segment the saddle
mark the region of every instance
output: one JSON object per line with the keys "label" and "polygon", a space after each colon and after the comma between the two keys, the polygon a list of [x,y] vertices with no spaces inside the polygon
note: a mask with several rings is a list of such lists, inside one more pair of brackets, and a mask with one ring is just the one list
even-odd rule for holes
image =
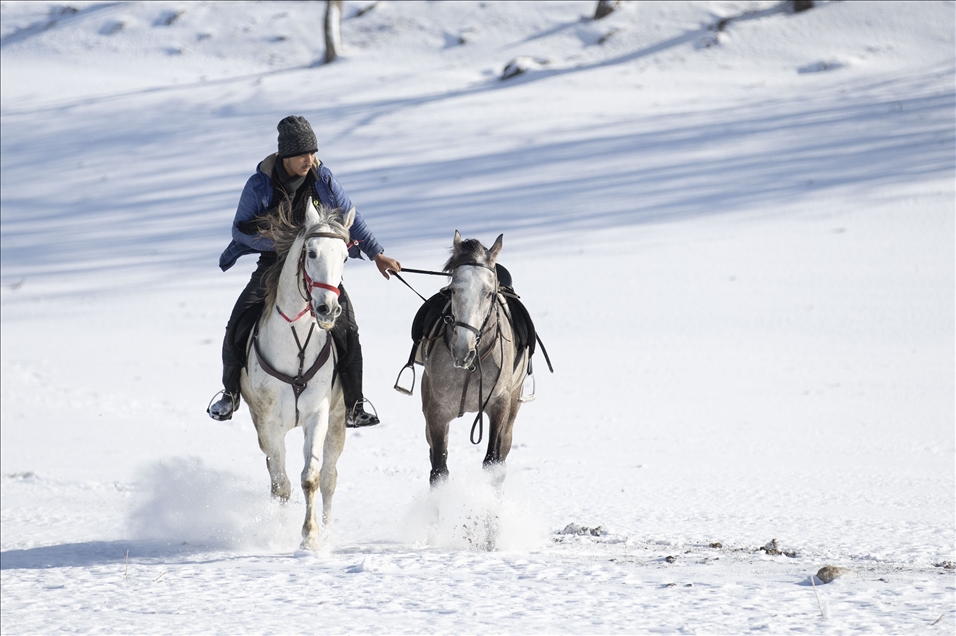
{"label": "saddle", "polygon": [[412,352],[409,359],[411,363],[423,364],[425,357],[437,338],[440,324],[444,316],[448,314],[450,302],[450,290],[442,290],[435,294],[424,303],[414,317],[411,329],[411,337],[413,341]]}
{"label": "saddle", "polygon": [[[413,344],[408,361],[403,369],[412,368],[414,364],[423,365],[425,359],[437,341],[441,339],[441,331],[444,324],[444,318],[449,315],[451,291],[446,289],[440,291],[427,300],[419,309],[412,322],[411,333]],[[553,374],[553,368],[543,343],[537,333],[529,313],[516,293],[509,287],[499,286],[499,294],[505,298],[506,308],[505,314],[510,322],[515,340],[516,352],[513,371],[517,371],[518,367],[522,360],[521,352],[528,349],[527,375],[533,375],[532,359],[538,345],[540,345],[549,369]],[[414,373],[413,371],[412,390],[399,387],[397,380],[394,388],[400,392],[411,395],[414,385]]]}

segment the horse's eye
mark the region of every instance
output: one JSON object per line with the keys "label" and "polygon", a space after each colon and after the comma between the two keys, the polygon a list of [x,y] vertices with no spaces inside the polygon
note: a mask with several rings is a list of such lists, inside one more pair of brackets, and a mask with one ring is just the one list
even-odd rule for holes
{"label": "horse's eye", "polygon": [[317,257],[317,255],[316,251],[312,250],[309,250],[308,255],[310,259],[313,259]]}

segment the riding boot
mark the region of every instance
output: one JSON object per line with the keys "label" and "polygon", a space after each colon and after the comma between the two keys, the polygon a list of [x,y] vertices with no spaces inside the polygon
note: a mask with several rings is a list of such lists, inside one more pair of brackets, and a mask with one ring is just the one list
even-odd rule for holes
{"label": "riding boot", "polygon": [[231,419],[234,412],[238,409],[240,402],[240,382],[241,366],[236,364],[224,363],[223,372],[223,389],[220,393],[221,397],[207,407],[207,412],[212,419],[219,421],[226,421]]}
{"label": "riding boot", "polygon": [[235,304],[227,324],[222,345],[223,383],[222,397],[207,408],[207,412],[214,420],[225,421],[230,419],[240,403],[240,381],[241,371],[246,363],[246,347],[250,333],[261,314],[264,304],[263,278],[267,270],[276,260],[275,253],[262,253],[260,257],[257,267]]}
{"label": "riding boot", "polygon": [[353,308],[344,287],[340,285],[340,294],[339,303],[343,310],[330,333],[336,346],[339,356],[336,372],[342,384],[343,396],[346,408],[346,427],[353,428],[375,425],[381,422],[376,414],[366,412],[364,408],[366,401],[363,396],[363,355]]}
{"label": "riding boot", "polygon": [[363,396],[362,384],[363,378],[363,360],[360,342],[356,331],[349,343],[352,353],[348,362],[340,371],[340,376],[342,380],[343,393],[347,411],[346,427],[351,428],[356,428],[375,425],[381,422],[376,414],[366,412],[364,406],[367,401]]}
{"label": "riding boot", "polygon": [[222,395],[217,401],[211,403],[207,408],[207,413],[213,419],[219,421],[226,421],[231,419],[233,414],[239,405],[239,393],[233,394],[224,391],[220,391],[217,396]]}

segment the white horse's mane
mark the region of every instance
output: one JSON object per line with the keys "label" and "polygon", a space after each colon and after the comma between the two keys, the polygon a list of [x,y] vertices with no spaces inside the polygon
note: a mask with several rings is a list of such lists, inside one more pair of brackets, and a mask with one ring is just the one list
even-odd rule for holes
{"label": "white horse's mane", "polygon": [[265,301],[267,312],[274,306],[284,263],[297,243],[311,232],[325,228],[336,234],[340,234],[347,243],[349,238],[349,230],[345,225],[345,218],[339,209],[332,209],[322,206],[315,210],[317,216],[306,215],[306,223],[298,224],[294,222],[291,207],[283,204],[277,207],[274,215],[270,215],[268,226],[261,232],[274,243],[278,261],[272,265],[264,277]]}

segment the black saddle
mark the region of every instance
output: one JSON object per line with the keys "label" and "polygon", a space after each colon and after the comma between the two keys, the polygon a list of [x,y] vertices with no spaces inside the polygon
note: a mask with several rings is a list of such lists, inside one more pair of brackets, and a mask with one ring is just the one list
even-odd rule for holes
{"label": "black saddle", "polygon": [[[413,345],[408,364],[421,363],[426,352],[423,347],[430,348],[437,341],[440,327],[437,325],[449,314],[451,290],[441,290],[426,301],[417,312],[412,322],[411,335]],[[509,287],[501,286],[499,291],[507,303],[507,314],[512,325],[515,340],[516,350],[520,354],[515,356],[514,367],[516,371],[521,359],[520,352],[528,347],[528,375],[532,374],[531,360],[536,350],[536,345],[540,343],[549,369],[554,372],[543,344],[537,335],[533,321],[518,295]]]}

